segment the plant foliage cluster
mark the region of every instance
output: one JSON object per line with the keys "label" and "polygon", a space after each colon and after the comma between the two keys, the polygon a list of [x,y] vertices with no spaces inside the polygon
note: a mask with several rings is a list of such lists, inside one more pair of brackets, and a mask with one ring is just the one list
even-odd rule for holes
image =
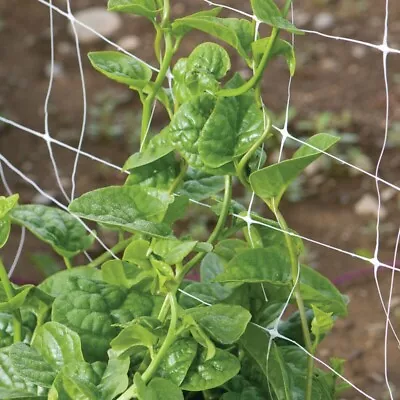
{"label": "plant foliage cluster", "polygon": [[[299,261],[303,248],[302,240],[288,228],[278,206],[289,184],[311,163],[337,142],[337,137],[321,133],[312,137],[287,160],[275,164],[267,161],[268,139],[273,135],[271,118],[260,97],[260,82],[270,59],[285,56],[291,74],[295,73],[295,57],[292,45],[279,37],[281,30],[301,34],[286,18],[290,0],[281,9],[271,0],[250,0],[256,18],[271,27],[270,37],[258,37],[255,21],[220,17],[221,8],[211,8],[172,21],[169,0],[109,0],[109,11],[140,15],[150,20],[156,31],[154,47],[160,66],[157,74],[141,61],[114,51],[91,52],[88,57],[94,68],[111,79],[137,91],[143,104],[140,150],[126,161],[124,169],[130,173],[124,185],[104,187],[87,193],[71,202],[69,212],[42,205],[18,205],[18,195],[0,198],[0,247],[6,243],[12,224],[22,225],[53,248],[65,261],[67,269],[49,276],[39,286],[11,284],[0,261],[0,399],[125,400],[136,398],[142,400],[216,399],[227,400],[333,400],[342,388],[334,373],[321,370],[302,348],[313,354],[338,317],[346,316],[348,302],[325,277]],[[189,199],[208,202],[218,221],[206,242],[200,242],[188,234],[176,237],[176,223],[185,216],[190,204]],[[174,57],[182,40],[192,30],[203,31],[235,49],[254,73],[248,81],[231,71],[230,55],[220,44],[205,42],[196,47],[188,56],[175,61]],[[119,240],[112,249],[84,266],[73,266],[75,256],[89,249],[94,240],[94,232],[88,234],[76,216],[119,232]],[[276,217],[269,221],[254,213],[248,215],[245,208],[232,199],[233,178],[262,199]],[[154,101],[163,104],[169,116],[169,123],[158,134],[148,135]],[[197,266],[200,270],[200,281],[188,281],[186,275]],[[332,369],[341,372],[342,360],[331,359]],[[291,316],[281,318],[287,301],[291,303]]]}

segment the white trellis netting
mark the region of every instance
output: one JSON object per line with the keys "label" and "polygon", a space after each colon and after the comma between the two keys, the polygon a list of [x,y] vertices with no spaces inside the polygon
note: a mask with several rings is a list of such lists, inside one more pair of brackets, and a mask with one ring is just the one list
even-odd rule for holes
{"label": "white trellis netting", "polygon": [[[85,79],[81,56],[79,40],[76,29],[76,25],[84,26],[110,45],[132,57],[136,57],[113,42],[82,23],[74,17],[69,0],[66,1],[66,12],[53,4],[51,0],[36,0],[49,8],[49,22],[51,43],[50,54],[50,75],[46,97],[44,103],[44,132],[39,132],[10,119],[0,116],[0,121],[13,126],[23,132],[37,137],[45,141],[54,171],[59,189],[67,204],[75,198],[77,168],[80,157],[87,157],[106,166],[121,171],[120,167],[89,153],[82,151],[82,145],[85,133],[87,114],[87,105]],[[382,145],[380,155],[373,174],[338,157],[328,153],[324,154],[338,162],[358,171],[374,181],[378,202],[375,245],[373,258],[369,258],[311,238],[289,232],[290,235],[298,236],[306,241],[342,254],[353,257],[368,263],[372,266],[378,294],[380,299],[385,320],[384,364],[384,373],[387,390],[391,400],[394,399],[388,376],[388,336],[391,330],[400,346],[400,341],[397,336],[390,319],[390,313],[395,276],[400,269],[395,267],[397,250],[400,237],[400,229],[396,242],[396,247],[392,265],[380,261],[381,229],[381,186],[385,185],[400,193],[400,187],[380,177],[379,173],[387,142],[389,126],[389,114],[390,108],[387,58],[389,54],[400,55],[400,50],[389,47],[388,39],[389,0],[381,3],[385,10],[385,20],[381,43],[375,44],[345,37],[335,36],[312,30],[303,30],[310,35],[318,35],[330,39],[366,46],[380,52],[382,56],[383,74],[383,83],[385,88],[386,100],[385,127],[382,136]],[[52,137],[49,127],[49,107],[54,78],[54,25],[53,18],[55,12],[70,20],[74,34],[77,59],[81,81],[82,93],[83,114],[79,138],[79,144],[76,148]],[[49,199],[57,206],[67,211],[67,206],[43,190],[38,184],[23,173],[21,169],[16,166],[0,152],[0,177],[7,193],[11,194],[12,190],[7,183],[4,172],[4,168],[8,168],[37,191]],[[53,145],[60,146],[75,153],[75,157],[71,174],[71,192],[67,193],[59,173],[56,159],[53,153]],[[289,77],[287,95],[286,117],[282,128],[274,126],[275,130],[281,134],[281,145],[278,160],[282,159],[283,151],[286,141],[291,140],[304,144],[301,140],[291,135],[288,130],[289,108],[291,97],[291,90],[292,78]],[[379,268],[391,269],[391,280],[388,298],[384,300],[378,280],[378,272]],[[265,226],[277,230],[283,230],[274,226],[270,226],[252,219],[250,212],[253,207],[254,193],[248,206],[247,217],[236,215],[247,223],[249,230],[252,224]],[[204,0],[209,5],[222,7],[238,13],[243,17],[255,20],[257,28],[262,23],[255,16],[225,5]],[[281,335],[277,330],[278,322],[285,312],[284,308],[273,329],[267,330],[271,341],[275,338],[281,338],[300,347],[297,343]],[[23,247],[26,229],[22,228],[21,237],[16,256],[9,270],[9,276],[13,274]],[[344,377],[339,376],[367,399],[375,399]],[[317,357],[313,357],[319,363],[334,372],[332,368]],[[102,247],[107,251],[112,252],[100,239],[96,237]],[[296,24],[296,12],[292,6],[292,19]],[[192,199],[192,202],[207,207],[209,206]],[[83,226],[90,232],[89,228],[84,222],[80,220]],[[147,64],[152,69],[157,72],[157,68]],[[301,349],[311,356],[305,348]],[[208,304],[198,299],[201,303]]]}

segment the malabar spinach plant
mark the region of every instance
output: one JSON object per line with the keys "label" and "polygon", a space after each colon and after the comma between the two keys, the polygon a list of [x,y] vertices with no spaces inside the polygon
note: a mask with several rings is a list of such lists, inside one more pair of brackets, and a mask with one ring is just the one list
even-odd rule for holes
{"label": "malabar spinach plant", "polygon": [[[280,202],[288,186],[304,169],[337,142],[337,137],[321,133],[312,137],[287,160],[273,164],[267,161],[268,141],[274,133],[268,109],[261,100],[261,81],[269,62],[276,57],[285,56],[292,75],[295,70],[295,56],[291,44],[279,37],[281,32],[301,33],[286,18],[290,0],[281,8],[271,0],[251,0],[252,9],[258,20],[272,27],[269,37],[260,37],[256,30],[257,24],[243,19],[221,17],[221,8],[210,8],[175,20],[171,19],[170,0],[109,0],[109,11],[134,14],[147,18],[156,30],[154,48],[159,65],[157,74],[140,60],[115,51],[91,52],[88,57],[94,68],[111,79],[137,92],[143,105],[140,151],[130,156],[123,167],[128,173],[125,185],[104,187],[87,193],[71,202],[69,212],[42,205],[18,205],[18,195],[0,198],[0,246],[5,244],[13,224],[22,225],[51,247],[65,262],[67,268],[48,277],[41,284],[17,286],[9,281],[5,267],[0,262],[0,399],[101,400],[212,399],[333,400],[342,388],[333,372],[321,370],[311,357],[338,317],[346,316],[347,301],[325,277],[299,261],[303,250],[302,240],[288,227],[280,210]],[[201,242],[187,232],[179,236],[179,222],[186,214],[192,200],[206,203],[215,214],[216,223],[207,241]],[[213,42],[202,43],[184,58],[176,59],[175,55],[186,35],[193,30],[201,31],[236,50],[254,74],[247,80],[231,70],[230,56],[223,46]],[[119,240],[113,248],[84,266],[76,266],[76,256],[91,248],[95,233],[88,233],[77,217],[119,232]],[[276,217],[272,221],[250,212],[232,199],[232,181],[238,182],[261,198]],[[170,120],[159,133],[148,134],[155,101],[164,107]],[[197,267],[200,272],[200,281],[189,281],[186,276]],[[332,369],[341,372],[343,360],[331,359]]]}

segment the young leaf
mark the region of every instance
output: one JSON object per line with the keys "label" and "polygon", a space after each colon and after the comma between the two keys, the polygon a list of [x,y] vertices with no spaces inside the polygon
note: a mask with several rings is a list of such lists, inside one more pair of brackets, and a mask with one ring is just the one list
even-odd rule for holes
{"label": "young leaf", "polygon": [[189,205],[190,198],[188,196],[181,194],[183,195],[178,195],[174,196],[174,202],[169,205],[164,217],[163,222],[164,223],[170,226],[178,220],[183,218],[185,216],[187,209]]}
{"label": "young leaf", "polygon": [[128,386],[129,382],[128,378],[129,362],[129,358],[111,358],[108,362],[107,366],[103,374],[100,383],[96,386],[101,394],[101,400],[112,400],[118,395],[125,391]]}
{"label": "young leaf", "polygon": [[291,267],[290,262],[286,255],[281,252],[279,248],[273,247],[264,249],[264,248],[251,249],[242,251],[227,264],[225,271],[216,278],[216,282],[242,282],[255,283],[268,282],[274,285],[280,286],[285,285],[290,285],[291,281]]}
{"label": "young leaf", "polygon": [[89,59],[92,65],[95,69],[114,81],[138,88],[144,88],[151,79],[152,75],[152,72],[150,68],[142,62],[134,58],[119,52],[113,51],[100,51],[98,52],[92,52],[88,54]]}
{"label": "young leaf", "polygon": [[15,343],[10,348],[9,352],[11,365],[17,371],[18,375],[28,382],[40,386],[50,388],[56,376],[57,372],[44,358],[37,350],[22,343]]}
{"label": "young leaf", "polygon": [[151,264],[149,260],[148,252],[150,254],[149,250],[150,246],[150,242],[143,239],[136,239],[131,242],[127,247],[124,252],[123,256],[123,260],[133,264],[137,264],[141,269],[148,270],[152,268]]}
{"label": "young leaf", "polygon": [[11,229],[11,221],[9,217],[7,216],[0,219],[0,248],[2,248],[8,240]]}
{"label": "young leaf", "polygon": [[148,18],[153,21],[158,12],[157,5],[155,0],[108,0],[108,10],[111,11],[121,12],[143,16]]}
{"label": "young leaf", "polygon": [[172,265],[182,262],[184,258],[188,256],[195,248],[198,242],[196,241],[182,241],[174,239],[160,239],[153,242],[152,247],[152,251],[163,259],[167,264]]}
{"label": "young leaf", "polygon": [[[13,343],[14,330],[13,319],[13,315],[6,313],[0,313],[0,348],[3,348],[9,346]],[[30,343],[31,337],[32,337],[32,333],[31,329],[26,325],[28,324],[23,323],[22,330],[22,339],[21,337],[22,342],[27,344]]]}
{"label": "young leaf", "polygon": [[69,209],[75,214],[83,218],[109,225],[115,227],[119,227],[130,232],[138,232],[147,234],[158,237],[169,236],[171,231],[169,227],[158,222],[163,218],[169,204],[173,202],[173,197],[166,192],[162,192],[151,188],[144,188],[140,186],[111,186],[89,192],[76,199],[69,205]]}
{"label": "young leaf", "polygon": [[0,399],[44,399],[47,391],[42,387],[38,386],[27,381],[20,376],[15,368],[12,364],[9,353],[10,347],[7,347],[0,349]]}
{"label": "young leaf", "polygon": [[312,309],[314,313],[314,317],[311,324],[311,331],[317,339],[317,343],[322,336],[328,333],[333,329],[334,321],[332,317],[332,313],[327,313],[321,310],[317,306],[312,305]]}
{"label": "young leaf", "polygon": [[138,395],[138,400],[184,400],[183,394],[180,388],[179,388],[173,383],[169,380],[163,378],[157,377],[153,378],[147,387],[137,372],[134,377],[134,382],[137,389]]}
{"label": "young leaf", "polygon": [[15,207],[10,213],[11,221],[20,225],[24,226],[42,241],[50,244],[57,253],[64,257],[70,258],[82,252],[90,247],[94,240],[94,235],[88,235],[86,230],[77,218],[62,210],[52,207],[41,205],[25,205]]}
{"label": "young leaf", "polygon": [[79,335],[70,329],[68,327],[56,322],[48,322],[37,329],[32,345],[42,356],[47,363],[52,366],[53,369],[60,370],[62,366],[74,361],[84,361],[81,346],[81,341]]}
{"label": "young leaf", "polygon": [[255,193],[265,201],[270,202],[275,198],[275,206],[278,207],[279,202],[290,183],[310,164],[318,158],[339,140],[338,137],[327,134],[317,134],[312,137],[301,147],[296,151],[292,158],[267,167],[255,172],[250,175],[250,182]]}
{"label": "young leaf", "polygon": [[206,352],[204,349],[195,361],[194,361],[185,378],[181,386],[182,390],[193,391],[202,391],[211,389],[220,386],[238,374],[240,367],[240,363],[238,359],[227,351],[223,350],[217,348],[214,357],[206,361]]}
{"label": "young leaf", "polygon": [[16,289],[13,297],[9,300],[3,288],[4,287],[0,287],[0,312],[5,312],[10,313],[18,309],[20,309],[27,299],[30,292],[34,286],[32,285],[25,285]]}
{"label": "young leaf", "polygon": [[240,306],[236,305],[218,304],[212,306],[202,307],[198,307],[186,310],[185,312],[191,316],[213,339],[223,344],[232,344],[236,342],[244,332],[251,318],[251,314],[247,310]]}
{"label": "young leaf", "polygon": [[[282,54],[286,59],[289,69],[291,76],[293,76],[295,72],[296,66],[296,61],[295,52],[293,46],[288,42],[281,39],[276,39],[272,48],[270,55],[270,59]],[[254,58],[261,58],[265,51],[271,38],[267,37],[258,40],[252,43],[252,50]]]}
{"label": "young leaf", "polygon": [[296,28],[296,27],[283,17],[281,13],[274,0],[251,0],[252,9],[257,18],[265,23],[274,27],[289,31],[290,32],[299,34],[303,33]]}
{"label": "young leaf", "polygon": [[0,196],[0,219],[2,219],[17,205],[19,198],[19,194],[15,194],[8,197],[2,196]]}
{"label": "young leaf", "polygon": [[183,338],[177,340],[168,350],[161,362],[157,374],[161,377],[169,380],[178,386],[180,386],[185,378],[191,365],[196,357],[198,344],[192,338]]}
{"label": "young leaf", "polygon": [[215,176],[207,174],[201,171],[198,171],[192,168],[189,168],[185,177],[182,188],[179,191],[180,194],[187,195],[191,199],[198,201],[201,201],[210,197],[218,193],[224,189],[224,180],[223,176]]}

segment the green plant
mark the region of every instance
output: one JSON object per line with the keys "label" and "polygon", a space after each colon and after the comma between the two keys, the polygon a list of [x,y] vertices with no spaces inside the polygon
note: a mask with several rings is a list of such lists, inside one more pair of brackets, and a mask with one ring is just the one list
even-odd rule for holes
{"label": "green plant", "polygon": [[[49,276],[40,285],[12,285],[1,262],[0,320],[0,397],[6,399],[27,398],[111,400],[154,399],[334,399],[341,388],[334,373],[320,370],[299,346],[314,354],[323,337],[330,331],[336,318],[347,315],[347,301],[330,282],[316,271],[298,262],[303,250],[302,241],[288,228],[279,206],[287,187],[306,167],[337,142],[338,138],[327,134],[314,135],[287,160],[266,166],[262,146],[272,135],[272,121],[260,98],[260,82],[269,61],[279,55],[286,56],[292,75],[296,66],[292,46],[278,37],[281,30],[300,33],[285,17],[290,5],[288,0],[281,11],[272,0],[251,0],[253,11],[260,20],[272,27],[270,37],[260,38],[255,30],[256,24],[240,19],[218,17],[222,9],[214,8],[172,21],[169,0],[109,0],[109,10],[146,16],[156,28],[155,52],[161,67],[155,78],[150,67],[120,53],[107,51],[90,53],[88,58],[98,71],[138,92],[143,105],[140,150],[127,160],[124,167],[130,173],[124,185],[101,188],[76,198],[69,206],[71,214],[59,209],[40,205],[17,205],[18,196],[0,197],[0,247],[6,243],[12,223],[22,225],[53,248],[64,259],[67,269]],[[215,43],[202,43],[186,58],[181,58],[172,66],[172,61],[184,36],[192,29],[205,31],[235,48],[255,74],[246,82],[237,72],[228,80],[224,80],[231,66],[227,50]],[[206,241],[202,243],[185,231],[179,238],[173,233],[178,221],[183,218],[190,203],[189,199],[208,202],[218,221]],[[73,266],[75,257],[92,246],[95,233],[88,234],[76,216],[119,231],[119,240],[112,249],[84,266]],[[268,220],[247,210],[231,198],[233,177],[258,195],[275,215],[276,220]],[[160,133],[149,135],[151,111],[156,100],[164,105],[171,120]],[[185,276],[200,264],[200,281],[188,281]],[[298,308],[285,320],[281,318],[288,301]],[[173,76],[172,90],[164,87],[170,68]],[[342,361],[333,359],[331,368],[341,372]]]}

